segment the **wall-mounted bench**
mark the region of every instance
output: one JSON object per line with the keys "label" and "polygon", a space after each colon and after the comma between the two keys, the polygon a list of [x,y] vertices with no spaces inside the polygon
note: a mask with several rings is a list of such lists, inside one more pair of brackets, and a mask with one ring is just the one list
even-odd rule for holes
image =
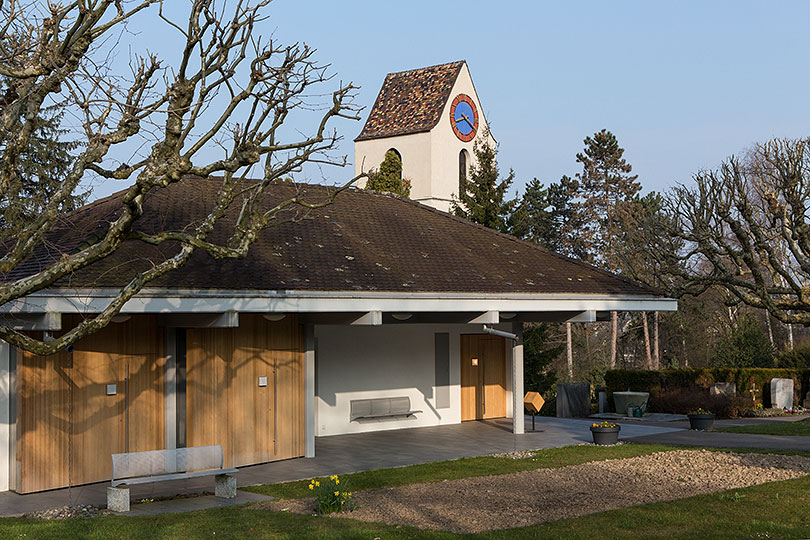
{"label": "wall-mounted bench", "polygon": [[236,498],[236,479],[229,474],[238,472],[236,468],[223,469],[223,451],[220,445],[213,446],[195,447],[150,451],[112,454],[112,486],[107,488],[107,505],[109,510],[120,512],[128,512],[130,508],[130,497],[129,488],[125,486],[155,482],[184,479],[206,476],[215,476],[215,496],[222,498]]}
{"label": "wall-mounted bench", "polygon": [[368,419],[377,419],[395,417],[409,417],[422,412],[421,410],[411,410],[410,398],[406,396],[400,397],[393,397],[353,400],[350,403],[350,421],[354,421]]}

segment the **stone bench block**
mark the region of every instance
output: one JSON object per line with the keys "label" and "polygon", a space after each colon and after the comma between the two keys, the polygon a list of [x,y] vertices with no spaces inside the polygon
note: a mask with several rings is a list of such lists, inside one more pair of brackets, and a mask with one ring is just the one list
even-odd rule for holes
{"label": "stone bench block", "polygon": [[236,498],[236,493],[237,487],[236,478],[233,476],[224,474],[215,476],[215,496],[219,498],[230,499]]}
{"label": "stone bench block", "polygon": [[130,489],[127,487],[107,487],[107,507],[110,511],[119,512],[130,512]]}

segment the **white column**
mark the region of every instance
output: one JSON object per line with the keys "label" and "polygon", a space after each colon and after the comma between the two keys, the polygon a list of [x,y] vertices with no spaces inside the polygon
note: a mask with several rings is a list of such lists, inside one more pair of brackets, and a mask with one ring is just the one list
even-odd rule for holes
{"label": "white column", "polygon": [[11,346],[6,342],[0,340],[0,492],[10,490],[9,475],[11,464],[11,446],[12,426],[11,410],[12,388],[12,378],[10,357],[11,351]]}
{"label": "white column", "polygon": [[165,449],[173,449],[177,447],[177,356],[176,329],[168,326],[165,330],[165,380],[164,389],[165,411]]}
{"label": "white column", "polygon": [[513,342],[512,353],[512,391],[513,405],[512,409],[513,425],[513,434],[523,434],[525,428],[523,398],[524,392],[523,361],[524,363],[523,350],[523,326],[521,322],[514,322],[512,332],[517,335],[517,340]]}
{"label": "white column", "polygon": [[310,458],[315,456],[315,439],[316,425],[315,410],[316,406],[315,395],[315,330],[313,324],[306,324],[305,329],[305,416],[306,420],[305,437],[305,457]]}

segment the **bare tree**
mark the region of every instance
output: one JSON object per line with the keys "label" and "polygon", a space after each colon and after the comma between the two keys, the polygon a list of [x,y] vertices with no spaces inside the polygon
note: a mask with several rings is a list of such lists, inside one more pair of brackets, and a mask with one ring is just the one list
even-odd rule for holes
{"label": "bare tree", "polygon": [[[7,277],[44,241],[57,220],[60,208],[90,176],[105,180],[127,180],[131,184],[123,198],[121,212],[94,244],[63,254],[42,270],[0,283],[0,305],[48,287],[57,280],[113,253],[125,240],[176,246],[174,255],[135,276],[100,313],[86,319],[51,342],[41,341],[1,325],[0,338],[38,354],[50,354],[107,325],[113,316],[149,282],[183,265],[197,249],[216,257],[243,257],[262,229],[270,225],[281,208],[312,205],[297,195],[269,209],[261,203],[269,185],[298,171],[307,163],[344,165],[347,161],[331,154],[340,138],[330,125],[337,118],[357,119],[352,84],[337,84],[332,92],[318,89],[330,80],[327,67],[314,61],[313,50],[303,44],[284,45],[256,33],[270,0],[219,2],[212,0],[193,0],[187,3],[188,14],[181,19],[170,15],[161,0],[77,0],[64,5],[48,2],[0,0],[0,76],[8,85],[0,91],[0,190],[7,201],[23,196],[15,190],[19,157],[29,144],[42,111],[55,104],[74,121],[82,137],[65,178],[41,205],[39,216],[15,227],[15,235],[4,239],[0,270]],[[187,175],[223,177],[216,203],[202,220],[183,232],[135,233],[133,226],[141,215],[146,194],[176,182]],[[179,58],[171,65],[156,54],[131,57],[129,73],[117,72],[112,58],[130,22],[177,34]],[[229,207],[239,206],[239,217],[226,242],[214,243],[208,236]],[[302,115],[312,122],[308,133],[283,128],[293,115]],[[132,157],[122,161],[114,158],[124,152]]]}
{"label": "bare tree", "polygon": [[[743,303],[756,308],[764,309],[784,324],[810,325],[810,226],[807,219],[810,202],[810,139],[775,140],[755,146],[744,159],[730,157],[716,170],[697,173],[694,186],[680,186],[672,191],[664,204],[663,211],[652,217],[656,222],[646,228],[658,230],[658,241],[651,237],[650,250],[662,270],[672,278],[671,287],[677,294],[698,294],[712,287],[720,287],[728,292],[730,305]],[[661,238],[674,238],[682,241],[681,249],[667,250]]]}

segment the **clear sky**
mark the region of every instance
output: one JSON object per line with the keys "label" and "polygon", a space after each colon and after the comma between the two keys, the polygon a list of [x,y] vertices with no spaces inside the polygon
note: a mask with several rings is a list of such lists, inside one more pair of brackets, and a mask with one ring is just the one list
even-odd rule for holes
{"label": "clear sky", "polygon": [[[286,40],[302,40],[318,49],[318,58],[330,62],[339,77],[362,86],[357,102],[371,108],[386,73],[462,59],[467,61],[485,113],[500,144],[498,161],[502,169],[515,168],[519,185],[535,177],[547,183],[579,171],[575,158],[585,137],[605,127],[616,134],[645,189],[663,190],[677,182],[688,182],[695,171],[716,166],[727,156],[772,137],[810,136],[810,1],[564,1],[470,1],[461,2],[413,0],[406,2],[276,0],[262,29]],[[345,122],[338,127],[345,136],[344,152],[353,156],[353,141],[363,124]]]}
{"label": "clear sky", "polygon": [[[287,43],[301,40],[318,49],[316,59],[330,64],[337,79],[361,85],[356,102],[366,107],[360,122],[342,121],[335,125],[344,137],[340,151],[353,159],[353,140],[360,131],[386,73],[463,59],[467,61],[488,121],[499,144],[499,163],[502,170],[515,169],[518,189],[535,176],[546,184],[579,171],[574,155],[583,149],[583,138],[605,127],[615,133],[646,190],[663,190],[677,183],[687,183],[697,170],[716,167],[725,157],[772,137],[802,137],[810,135],[810,1],[556,1],[426,1],[388,2],[365,0],[275,0],[267,11],[270,17],[257,30]],[[168,32],[164,25],[138,23],[136,42],[154,49],[166,44]],[[353,169],[324,171],[335,183],[351,177]],[[183,11],[186,3],[172,0],[171,10]],[[100,191],[121,189],[111,184]]]}

